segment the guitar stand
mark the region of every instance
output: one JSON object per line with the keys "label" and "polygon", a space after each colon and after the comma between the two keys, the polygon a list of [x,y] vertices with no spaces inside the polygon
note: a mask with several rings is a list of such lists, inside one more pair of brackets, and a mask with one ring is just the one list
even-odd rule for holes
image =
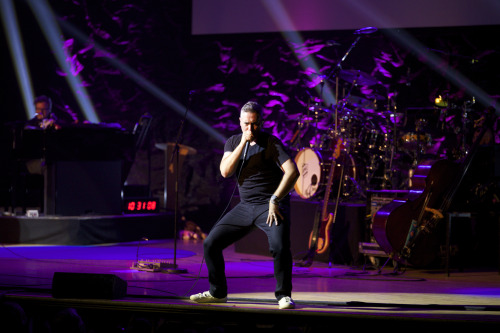
{"label": "guitar stand", "polygon": [[302,267],[310,267],[312,264],[314,260],[314,257],[315,249],[310,249],[304,258],[294,264],[295,266]]}
{"label": "guitar stand", "polygon": [[[340,161],[341,165],[339,181],[339,184],[336,197],[334,212],[334,216],[333,223],[335,223],[341,195],[342,191],[345,187],[343,183],[345,173],[346,155],[348,154],[344,154],[342,160]],[[329,268],[331,268],[334,261],[335,254],[339,254],[342,258],[342,262],[346,262],[339,248],[334,245],[333,239],[331,239],[329,246],[330,248],[328,264]]]}

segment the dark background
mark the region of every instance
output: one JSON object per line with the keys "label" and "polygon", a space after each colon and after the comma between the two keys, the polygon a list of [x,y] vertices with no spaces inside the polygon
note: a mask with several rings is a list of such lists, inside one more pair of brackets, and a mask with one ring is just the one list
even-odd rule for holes
{"label": "dark background", "polygon": [[[71,24],[184,106],[187,112],[197,116],[224,137],[237,133],[239,108],[248,100],[255,99],[265,106],[265,128],[288,143],[297,127],[297,117],[305,113],[309,97],[318,97],[314,74],[307,74],[298,62],[296,54],[314,59],[323,73],[329,74],[355,40],[352,30],[302,32],[303,45],[295,45],[278,33],[211,35],[191,35],[191,1],[49,1],[57,18]],[[210,225],[219,216],[229,199],[235,183],[221,178],[218,168],[223,149],[222,139],[212,137],[190,121],[183,122],[182,114],[174,110],[110,64],[94,45],[74,39],[70,52],[82,66],[80,75],[86,86],[97,113],[103,123],[116,123],[131,131],[142,114],[149,113],[154,119],[147,144],[138,153],[128,179],[128,184],[148,184],[148,168],[151,167],[151,192],[160,198],[163,188],[163,152],[154,147],[155,143],[175,142],[181,125],[184,124],[179,142],[196,149],[197,153],[186,158],[181,175],[180,204],[183,214],[190,215],[201,225]],[[499,26],[453,27],[380,30],[361,39],[342,65],[343,69],[361,70],[379,80],[375,93],[385,96],[389,93],[397,92],[397,105],[400,110],[432,110],[434,98],[439,94],[448,95],[458,106],[475,98],[441,74],[439,69],[431,68],[421,56],[397,41],[395,35],[408,33],[442,61],[442,71],[448,65],[466,76],[495,101],[500,95],[500,73],[497,68],[500,58]],[[17,13],[35,95],[48,95],[53,99],[55,113],[61,113],[68,108],[83,120],[83,116],[28,5],[23,1],[14,1]],[[2,88],[0,94],[3,106],[2,122],[25,121],[26,116],[5,37],[3,32],[0,36],[2,53]],[[399,61],[399,67],[383,64],[392,77],[383,76],[375,67],[383,51]],[[477,103],[470,114],[472,120],[487,106]],[[75,37],[63,29],[62,39],[67,41]],[[366,97],[360,91],[354,90],[354,95]],[[327,41],[334,41],[335,46],[327,46]],[[350,86],[341,81],[341,89]],[[148,158],[148,149],[151,154],[151,163]]]}

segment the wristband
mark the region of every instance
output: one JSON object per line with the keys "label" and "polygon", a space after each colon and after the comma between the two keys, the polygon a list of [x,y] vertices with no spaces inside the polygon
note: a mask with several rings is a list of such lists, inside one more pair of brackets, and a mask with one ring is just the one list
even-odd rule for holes
{"label": "wristband", "polygon": [[276,205],[279,205],[279,200],[277,196],[276,195],[272,195],[270,201],[272,203]]}

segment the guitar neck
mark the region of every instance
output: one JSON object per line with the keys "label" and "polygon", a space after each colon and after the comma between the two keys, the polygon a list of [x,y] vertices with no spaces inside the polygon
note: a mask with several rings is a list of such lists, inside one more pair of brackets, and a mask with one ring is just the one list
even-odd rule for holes
{"label": "guitar neck", "polygon": [[327,185],[325,189],[325,193],[323,201],[322,213],[321,216],[322,220],[326,219],[328,215],[328,203],[332,184],[333,180],[333,176],[335,167],[335,158],[332,159],[332,164],[329,173],[328,178]]}
{"label": "guitar neck", "polygon": [[325,193],[323,201],[323,207],[321,217],[323,222],[327,219],[328,215],[328,202],[333,181],[333,177],[337,159],[340,155],[340,148],[342,145],[342,140],[338,137],[335,145],[330,168],[328,178],[327,184],[325,189]]}

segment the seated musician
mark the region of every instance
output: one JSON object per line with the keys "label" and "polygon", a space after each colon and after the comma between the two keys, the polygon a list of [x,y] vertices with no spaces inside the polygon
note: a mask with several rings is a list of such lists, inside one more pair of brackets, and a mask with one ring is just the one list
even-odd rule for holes
{"label": "seated musician", "polygon": [[[35,111],[35,116],[24,124],[24,128],[29,130],[40,129],[46,130],[47,129],[53,129],[57,130],[61,128],[61,126],[78,122],[75,116],[70,114],[71,121],[64,120],[64,121],[55,115],[52,110],[52,100],[48,96],[42,95],[34,99]],[[43,161],[39,159],[35,159],[26,161],[26,166],[30,174],[42,174]]]}
{"label": "seated musician", "polygon": [[52,102],[50,98],[44,95],[37,97],[34,101],[36,115],[25,124],[25,128],[32,129],[38,128],[45,129],[51,128],[58,129],[60,128],[60,124],[58,124],[58,119],[52,111]]}
{"label": "seated musician", "polygon": [[36,115],[33,118],[26,122],[25,127],[27,129],[60,129],[62,126],[74,124],[78,124],[79,120],[76,115],[69,108],[65,108],[61,114],[60,113],[61,118],[55,114],[52,109],[52,100],[48,97],[44,95],[37,97],[34,101]]}

